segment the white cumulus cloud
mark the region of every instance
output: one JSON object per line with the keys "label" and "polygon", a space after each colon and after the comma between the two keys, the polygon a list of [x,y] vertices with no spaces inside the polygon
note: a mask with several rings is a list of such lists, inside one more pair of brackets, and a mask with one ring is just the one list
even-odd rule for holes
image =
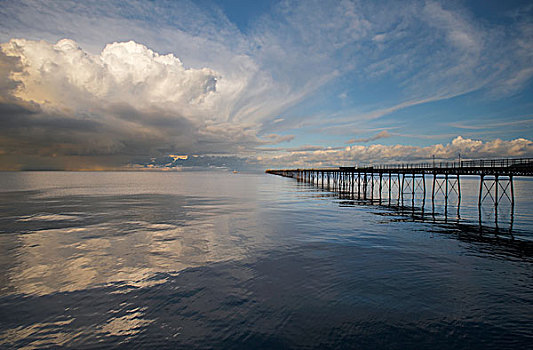
{"label": "white cumulus cloud", "polygon": [[61,108],[66,107],[77,109],[87,107],[95,103],[105,104],[124,103],[140,109],[156,106],[162,108],[178,111],[183,114],[190,114],[201,105],[205,104],[207,98],[216,92],[217,80],[221,78],[218,73],[208,68],[197,69],[185,68],[180,60],[172,54],[159,55],[143,45],[133,42],[112,43],[105,46],[100,55],[91,55],[78,46],[73,40],[63,39],[54,44],[43,41],[35,41],[20,39],[14,39],[0,46],[5,55],[19,58],[22,65],[22,71],[13,74],[11,79],[21,83],[15,94],[19,98],[51,107]]}
{"label": "white cumulus cloud", "polygon": [[379,144],[367,146],[358,145],[348,146],[343,149],[334,149],[302,150],[282,153],[272,156],[262,156],[262,161],[282,168],[291,165],[295,167],[350,166],[357,164],[378,164],[387,163],[431,161],[434,155],[438,160],[454,161],[458,159],[460,153],[463,160],[468,159],[498,158],[505,157],[533,157],[533,141],[522,138],[507,141],[499,139],[485,142],[457,136],[448,144],[437,144],[423,147],[407,145],[383,145]]}

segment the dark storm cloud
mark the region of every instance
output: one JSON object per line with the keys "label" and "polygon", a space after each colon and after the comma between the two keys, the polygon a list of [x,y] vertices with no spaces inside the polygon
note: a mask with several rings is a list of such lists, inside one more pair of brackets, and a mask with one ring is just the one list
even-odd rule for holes
{"label": "dark storm cloud", "polygon": [[107,109],[104,118],[100,115],[66,115],[59,113],[48,113],[37,107],[30,109],[21,104],[9,103],[1,103],[0,108],[0,137],[3,141],[2,147],[18,154],[53,153],[63,154],[104,155],[151,154],[159,149],[171,149],[179,145],[181,138],[189,134],[194,135],[194,129],[192,124],[184,118],[150,112],[146,114],[124,106]]}

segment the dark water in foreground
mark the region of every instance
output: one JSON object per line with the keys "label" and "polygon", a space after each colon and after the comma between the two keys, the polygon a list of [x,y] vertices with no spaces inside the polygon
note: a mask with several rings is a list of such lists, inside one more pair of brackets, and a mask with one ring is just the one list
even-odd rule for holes
{"label": "dark water in foreground", "polygon": [[[177,348],[347,348],[376,349],[434,348],[525,349],[533,344],[533,181],[516,181],[517,198],[512,232],[479,230],[475,202],[475,180],[465,181],[461,217],[423,216],[410,210],[367,205],[292,180],[273,176],[215,173],[0,173],[0,348],[35,348],[156,347]],[[487,209],[487,223],[493,221]]]}

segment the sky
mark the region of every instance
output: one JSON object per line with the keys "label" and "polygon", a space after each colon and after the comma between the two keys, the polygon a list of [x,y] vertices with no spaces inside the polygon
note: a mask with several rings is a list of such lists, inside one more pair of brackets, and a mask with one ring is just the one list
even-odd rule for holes
{"label": "sky", "polygon": [[72,1],[0,0],[0,170],[54,169],[67,170],[222,168],[241,170],[275,168],[345,166],[442,160],[533,157],[533,4],[529,1],[430,1],[358,0],[252,1],[240,0],[156,1]]}

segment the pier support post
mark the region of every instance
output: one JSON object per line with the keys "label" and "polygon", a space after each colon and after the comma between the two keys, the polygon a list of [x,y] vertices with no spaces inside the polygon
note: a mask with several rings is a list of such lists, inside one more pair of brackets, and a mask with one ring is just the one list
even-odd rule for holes
{"label": "pier support post", "polygon": [[498,191],[499,183],[499,179],[498,175],[495,175],[495,195],[494,202],[496,213],[497,213],[498,204],[499,200]]}
{"label": "pier support post", "polygon": [[363,176],[363,199],[365,199],[366,201],[367,193],[367,173],[365,172]]}
{"label": "pier support post", "polygon": [[435,172],[433,174],[432,194],[432,210],[434,215],[435,199],[435,192],[436,180],[436,176],[437,176]]}
{"label": "pier support post", "polygon": [[412,201],[411,199],[412,208],[414,211],[415,198],[416,180],[416,176],[414,172],[413,171],[412,178]]}
{"label": "pier support post", "polygon": [[498,205],[499,199],[498,192],[499,182],[498,175],[495,175],[495,180],[494,178],[495,184],[495,190],[494,207],[495,213],[494,211],[495,227],[496,231],[500,230],[499,229],[498,224]]}
{"label": "pier support post", "polygon": [[352,195],[352,199],[354,199],[355,193],[355,184],[356,178],[355,171],[352,171],[350,177],[351,175],[351,181],[350,179],[351,184],[351,188],[350,190]]}
{"label": "pier support post", "polygon": [[412,175],[412,198],[414,202],[415,194],[416,180],[416,176],[414,172]]}
{"label": "pier support post", "polygon": [[374,174],[373,172],[369,175],[371,175],[371,200],[375,199],[374,198]]}
{"label": "pier support post", "polygon": [[478,207],[481,208],[482,200],[482,196],[484,180],[484,175],[480,175],[480,185],[479,190],[478,203]]}
{"label": "pier support post", "polygon": [[457,192],[458,196],[457,211],[457,217],[460,218],[460,214],[461,196],[461,191],[460,180],[460,176],[461,175],[457,174],[457,188],[458,188]]}
{"label": "pier support post", "polygon": [[357,185],[358,193],[357,191],[358,195],[358,199],[360,199],[360,192],[361,176],[361,172],[358,172],[358,179],[357,183],[358,181]]}
{"label": "pier support post", "polygon": [[460,180],[460,176],[458,173],[457,177],[457,181],[458,193],[458,202],[460,205],[461,199],[461,191]]}
{"label": "pier support post", "polygon": [[401,188],[400,177],[400,173],[398,173],[398,179],[397,177],[398,183],[398,205],[400,202],[401,192],[403,189]]}
{"label": "pier support post", "polygon": [[425,178],[425,174],[422,174],[423,186],[423,199],[425,203],[426,193],[426,187]]}
{"label": "pier support post", "polygon": [[400,187],[401,199],[401,204],[403,207],[404,201],[404,195],[403,191],[404,191],[405,174],[405,172],[402,177],[401,188]]}
{"label": "pier support post", "polygon": [[349,175],[348,171],[343,171],[343,192],[348,193],[349,191]]}
{"label": "pier support post", "polygon": [[448,199],[448,174],[445,174],[445,211],[445,221],[447,221],[447,217]]}
{"label": "pier support post", "polygon": [[381,204],[382,196],[382,174],[380,171],[379,176],[379,204]]}
{"label": "pier support post", "polygon": [[445,204],[447,204],[448,200],[448,174],[446,174],[445,177]]}
{"label": "pier support post", "polygon": [[392,175],[389,171],[388,184],[388,203],[390,207],[391,204],[391,177]]}

